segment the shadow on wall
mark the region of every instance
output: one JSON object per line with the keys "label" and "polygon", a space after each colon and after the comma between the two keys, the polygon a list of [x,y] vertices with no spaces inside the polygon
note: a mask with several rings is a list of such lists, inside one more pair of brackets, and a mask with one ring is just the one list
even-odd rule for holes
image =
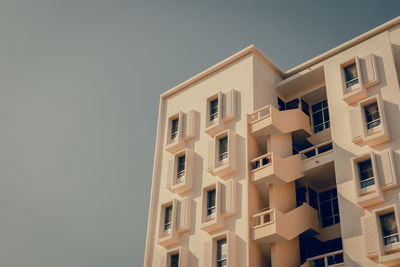
{"label": "shadow on wall", "polygon": [[363,265],[359,262],[357,262],[350,258],[347,254],[348,253],[344,253],[344,260],[346,264],[346,267],[362,267]]}

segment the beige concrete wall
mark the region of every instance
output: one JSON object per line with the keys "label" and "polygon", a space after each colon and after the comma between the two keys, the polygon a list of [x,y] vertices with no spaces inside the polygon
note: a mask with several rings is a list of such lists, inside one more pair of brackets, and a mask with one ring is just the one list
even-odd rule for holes
{"label": "beige concrete wall", "polygon": [[[384,192],[384,203],[363,208],[357,204],[355,187],[357,180],[353,176],[351,158],[372,151],[378,152],[390,147],[397,155],[400,151],[400,125],[399,121],[400,115],[399,109],[400,97],[399,84],[394,61],[393,51],[388,32],[384,32],[374,37],[346,50],[339,54],[327,60],[324,64],[327,93],[330,116],[332,136],[335,146],[334,158],[335,162],[336,181],[337,181],[342,234],[346,266],[380,266],[376,259],[369,260],[366,256],[363,235],[369,235],[361,230],[361,217],[370,214],[375,209],[400,201],[398,187]],[[354,144],[351,139],[351,124],[354,123],[349,116],[350,111],[356,107],[348,104],[342,99],[343,95],[340,64],[355,56],[362,57],[370,53],[375,53],[380,82],[367,90],[368,96],[379,95],[383,100],[389,132],[390,141],[375,147],[371,147],[365,144]],[[391,39],[400,42],[400,32],[397,26],[391,33]],[[400,165],[399,158],[395,156],[397,165]]]}

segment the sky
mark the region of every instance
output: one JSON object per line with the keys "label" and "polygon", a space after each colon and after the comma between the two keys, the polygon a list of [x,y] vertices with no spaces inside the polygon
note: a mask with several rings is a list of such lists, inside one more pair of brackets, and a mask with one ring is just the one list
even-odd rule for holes
{"label": "sky", "polygon": [[143,265],[159,99],[160,94],[249,45],[254,44],[285,71],[399,15],[400,0],[373,1],[343,0],[329,1],[306,0],[300,1],[222,1],[205,1],[61,0],[0,0],[0,266],[15,267],[134,267]]}

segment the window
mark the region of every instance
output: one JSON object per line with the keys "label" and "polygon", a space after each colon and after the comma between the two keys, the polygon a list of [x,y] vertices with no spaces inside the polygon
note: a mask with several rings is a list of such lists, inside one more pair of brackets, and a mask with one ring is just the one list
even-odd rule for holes
{"label": "window", "polygon": [[224,239],[218,240],[217,243],[217,267],[223,267],[227,266],[227,241],[225,237]]}
{"label": "window", "polygon": [[367,130],[374,128],[380,125],[381,123],[380,115],[379,112],[377,102],[376,102],[365,106],[364,107],[364,108],[366,123]]}
{"label": "window", "polygon": [[328,227],[328,226],[336,224],[340,222],[338,203],[337,190],[338,189],[335,188],[319,193],[320,213],[320,218],[322,227]]}
{"label": "window", "polygon": [[385,246],[400,242],[397,226],[396,221],[395,214],[392,210],[392,212],[382,215],[380,215],[380,221],[382,233],[382,236],[384,243]]}
{"label": "window", "polygon": [[330,125],[328,108],[327,99],[323,101],[316,104],[312,105],[312,113],[313,125],[314,133],[317,133],[326,129],[330,128]]}
{"label": "window", "polygon": [[170,266],[173,267],[178,267],[179,265],[179,253],[171,255],[170,264],[171,262]]}
{"label": "window", "polygon": [[218,118],[218,98],[215,99],[210,101],[210,121],[212,122],[216,119]]}
{"label": "window", "polygon": [[354,62],[344,67],[345,80],[346,84],[346,88],[350,88],[354,85],[359,83],[358,75],[357,70],[356,63]]}
{"label": "window", "polygon": [[214,189],[207,191],[207,217],[210,217],[214,215],[216,210],[216,203],[215,199],[216,195],[216,190]]}
{"label": "window", "polygon": [[169,231],[171,229],[172,223],[172,205],[168,206],[165,207],[164,224],[164,231]]}
{"label": "window", "polygon": [[374,185],[375,183],[373,172],[371,159],[370,158],[368,159],[357,163],[358,167],[360,183],[360,187],[363,188],[365,188]]}
{"label": "window", "polygon": [[177,176],[177,180],[180,181],[182,180],[185,175],[185,159],[186,159],[185,155],[181,155],[183,156],[178,157]]}
{"label": "window", "polygon": [[223,161],[227,159],[228,157],[228,137],[226,136],[224,137],[219,139],[219,161]]}
{"label": "window", "polygon": [[175,118],[177,119],[173,119],[171,123],[171,140],[175,140],[176,136],[177,138],[178,132],[179,118]]}

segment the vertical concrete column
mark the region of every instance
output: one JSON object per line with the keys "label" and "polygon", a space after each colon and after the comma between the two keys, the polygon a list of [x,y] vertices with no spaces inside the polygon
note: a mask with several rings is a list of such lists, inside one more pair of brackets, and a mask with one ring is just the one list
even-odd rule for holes
{"label": "vertical concrete column", "polygon": [[267,153],[272,152],[276,153],[280,156],[283,157],[287,157],[292,155],[292,137],[290,133],[288,134],[273,136],[275,135],[269,135],[267,138]]}
{"label": "vertical concrete column", "polygon": [[298,238],[296,238],[292,240],[287,242],[277,243],[273,243],[271,246],[271,265],[273,266],[286,267],[292,267],[299,266],[299,243]]}

